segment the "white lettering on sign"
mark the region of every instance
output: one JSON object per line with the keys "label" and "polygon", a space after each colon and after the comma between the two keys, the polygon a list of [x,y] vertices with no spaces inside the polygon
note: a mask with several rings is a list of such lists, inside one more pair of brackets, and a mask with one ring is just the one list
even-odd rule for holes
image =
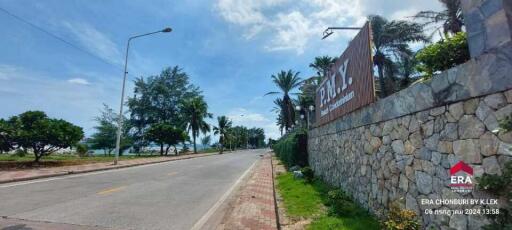
{"label": "white lettering on sign", "polygon": [[[320,86],[319,90],[320,94],[320,105],[321,109],[320,114],[322,116],[326,115],[330,112],[346,103],[354,97],[354,91],[349,92],[335,102],[331,104],[325,110],[323,107],[328,104],[339,95],[344,93],[348,86],[352,85],[353,81],[352,77],[347,76],[347,72],[349,61],[347,58],[340,66],[335,73],[330,73],[327,78],[324,82],[324,84]],[[336,76],[340,75],[339,85],[336,85]]]}

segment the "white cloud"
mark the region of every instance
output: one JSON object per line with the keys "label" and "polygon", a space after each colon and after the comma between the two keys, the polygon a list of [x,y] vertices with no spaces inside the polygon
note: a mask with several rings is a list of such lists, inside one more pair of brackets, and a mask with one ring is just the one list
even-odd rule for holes
{"label": "white cloud", "polygon": [[80,78],[75,78],[67,80],[68,83],[82,85],[90,85],[90,84],[86,79]]}
{"label": "white cloud", "polygon": [[8,65],[0,64],[0,80],[8,80],[12,78],[15,74],[17,70],[17,68],[13,66]]}
{"label": "white cloud", "polygon": [[[263,46],[266,51],[278,51],[289,50],[294,51],[298,54],[302,54],[308,48],[318,48],[322,32],[329,26],[362,26],[368,14],[380,14],[392,19],[403,19],[414,14],[420,10],[439,10],[440,4],[436,1],[412,0],[406,2],[391,0],[297,0],[263,0],[259,1],[243,0],[218,0],[215,8],[221,17],[228,22],[240,27],[243,31],[243,38],[252,39],[258,36],[262,36],[266,38]],[[357,33],[354,31],[337,31],[329,39],[324,41],[320,47],[327,50],[334,48],[340,48],[334,44],[339,43],[339,38],[351,38]]]}
{"label": "white cloud", "polygon": [[64,21],[62,24],[72,35],[88,50],[92,53],[100,57],[109,62],[116,64],[122,64],[122,57],[121,53],[114,42],[109,38],[109,36],[103,33],[91,25],[83,22],[74,22]]}
{"label": "white cloud", "polygon": [[244,28],[244,38],[251,39],[260,34],[270,34],[271,38],[264,47],[267,51],[292,50],[298,54],[302,54],[311,39],[319,39],[323,30],[329,26],[352,25],[358,25],[364,23],[364,17],[361,13],[360,6],[360,0],[303,0],[295,1],[281,0],[275,1],[269,0],[259,1],[237,0],[218,0],[216,8],[223,19],[229,22]]}

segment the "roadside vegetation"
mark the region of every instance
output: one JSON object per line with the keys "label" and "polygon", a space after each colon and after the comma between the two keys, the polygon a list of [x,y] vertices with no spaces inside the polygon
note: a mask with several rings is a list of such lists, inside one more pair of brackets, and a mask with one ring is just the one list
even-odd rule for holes
{"label": "roadside vegetation", "polygon": [[[279,192],[282,196],[287,213],[292,217],[310,219],[309,229],[420,229],[417,214],[410,210],[404,210],[402,206],[392,205],[381,223],[354,202],[351,195],[323,183],[320,179],[314,178],[312,170],[307,165],[307,141],[301,141],[308,133],[310,127],[314,122],[316,89],[337,59],[325,55],[316,57],[309,65],[315,75],[302,78],[297,70],[281,70],[270,77],[277,90],[267,93],[267,95],[280,95],[274,99],[272,111],[276,112],[276,123],[281,132],[281,139],[269,141],[276,155],[288,170],[296,171],[282,174],[277,177]],[[419,82],[427,81],[440,72],[467,62],[470,58],[466,35],[463,31],[464,23],[460,0],[439,0],[444,8],[440,11],[421,11],[405,20],[391,20],[379,15],[369,15],[368,20],[372,24],[373,52],[373,62],[376,73],[375,79],[377,96],[383,98]],[[422,48],[415,50],[411,47],[412,43],[425,44]],[[432,42],[432,37],[440,37],[440,41]],[[298,174],[304,179],[295,179],[293,174]],[[297,172],[302,166],[302,172]]]}
{"label": "roadside vegetation", "polygon": [[354,203],[349,196],[342,191],[326,184],[318,179],[313,179],[310,183],[303,179],[294,179],[293,173],[287,172],[277,176],[279,193],[282,197],[285,208],[289,217],[299,219],[312,219],[311,224],[307,226],[307,229],[316,230],[332,230],[336,229],[343,230],[365,230],[380,229],[379,222],[371,215]]}
{"label": "roadside vegetation", "polygon": [[[242,126],[233,126],[230,118],[225,116],[219,116],[218,124],[212,126],[205,121],[214,115],[208,111],[208,106],[200,89],[190,82],[188,74],[179,66],[166,68],[158,75],[137,78],[134,82],[135,87],[132,96],[128,98],[127,104],[129,109],[126,113],[122,115],[123,124],[121,132],[120,151],[121,160],[142,157],[177,155],[189,153],[192,145],[192,153],[206,153],[221,152],[225,149],[260,148],[265,146],[265,137],[264,130],[260,128],[250,128]],[[96,124],[92,135],[85,137],[82,128],[61,119],[50,118],[43,111],[29,111],[6,119],[0,119],[0,168],[43,166],[56,166],[97,162],[112,161],[115,154],[116,142],[120,116],[109,106],[104,104],[97,117],[93,117]],[[212,130],[218,137],[219,142],[213,143],[213,138],[209,134]],[[202,145],[199,149],[197,144],[199,137]],[[35,164],[30,163],[31,159]]]}

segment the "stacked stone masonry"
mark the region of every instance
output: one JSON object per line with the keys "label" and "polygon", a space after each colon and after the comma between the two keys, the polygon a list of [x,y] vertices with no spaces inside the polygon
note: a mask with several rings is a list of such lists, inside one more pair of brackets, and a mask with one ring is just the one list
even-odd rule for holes
{"label": "stacked stone masonry", "polygon": [[[461,0],[472,60],[438,74],[431,80],[413,85],[403,90],[321,126],[313,127],[308,134],[308,147],[309,163],[317,175],[333,185],[341,187],[351,193],[358,202],[380,217],[388,208],[390,203],[396,201],[419,214],[424,229],[479,229],[490,222],[482,215],[428,215],[421,211],[427,208],[438,210],[460,208],[460,206],[440,205],[422,206],[420,199],[489,198],[493,196],[476,189],[464,196],[449,189],[449,168],[462,159],[474,168],[474,176],[478,177],[485,173],[501,175],[505,162],[512,160],[512,133],[498,132],[499,121],[512,113],[512,0]],[[506,204],[502,199],[499,204]]]}
{"label": "stacked stone masonry", "polygon": [[[506,91],[438,107],[393,119],[335,133],[309,137],[310,164],[319,176],[331,184],[342,187],[352,194],[357,201],[378,215],[387,208],[390,202],[402,199],[403,203],[407,209],[415,210],[422,217],[423,227],[466,229],[478,229],[489,222],[480,215],[468,216],[463,215],[443,216],[426,215],[420,211],[428,207],[420,207],[419,201],[423,198],[437,199],[464,197],[449,188],[449,168],[460,160],[467,162],[474,168],[476,178],[484,173],[501,175],[504,163],[512,159],[512,133],[495,132],[498,128],[498,121],[512,113],[512,90]],[[464,196],[466,198],[487,198],[491,195],[476,191]],[[451,207],[443,206],[427,206],[434,209],[446,209]]]}

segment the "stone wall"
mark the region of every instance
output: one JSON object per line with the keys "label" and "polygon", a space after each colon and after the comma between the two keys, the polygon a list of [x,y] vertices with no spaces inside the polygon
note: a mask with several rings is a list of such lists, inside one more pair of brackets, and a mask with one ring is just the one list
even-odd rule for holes
{"label": "stone wall", "polygon": [[[317,175],[333,185],[340,186],[352,194],[357,201],[377,214],[388,207],[389,203],[402,198],[406,208],[417,211],[422,217],[424,226],[451,227],[458,229],[480,229],[481,225],[488,223],[482,216],[470,215],[437,216],[437,219],[431,219],[434,215],[426,215],[422,212],[426,207],[420,207],[419,199],[424,198],[451,198],[462,197],[449,189],[449,168],[460,160],[470,163],[474,168],[476,178],[484,173],[501,174],[503,165],[507,161],[512,159],[512,134],[492,133],[497,127],[497,121],[512,113],[512,90],[511,90],[433,108],[385,121],[326,135],[310,135],[309,144],[309,154],[310,164]],[[476,198],[482,196],[481,192],[475,191],[464,198]],[[427,208],[442,209],[451,208],[446,206],[431,206]]]}
{"label": "stone wall", "polygon": [[464,195],[452,192],[449,186],[449,168],[461,160],[472,165],[476,178],[484,173],[493,174],[501,174],[504,163],[512,159],[512,133],[507,134],[498,132],[498,121],[512,113],[512,0],[461,0],[472,59],[466,63],[439,74],[427,82],[419,83],[322,126],[313,127],[308,134],[308,148],[309,162],[315,173],[329,183],[343,188],[352,194],[356,200],[371,211],[379,215],[389,207],[390,202],[397,200],[407,208],[417,211],[421,217],[424,227],[432,226],[436,229],[478,229],[489,222],[483,215],[427,215],[422,212],[425,208],[442,209],[455,208],[451,206],[423,206],[418,202],[423,198],[489,198],[489,195],[475,189],[472,193]]}

